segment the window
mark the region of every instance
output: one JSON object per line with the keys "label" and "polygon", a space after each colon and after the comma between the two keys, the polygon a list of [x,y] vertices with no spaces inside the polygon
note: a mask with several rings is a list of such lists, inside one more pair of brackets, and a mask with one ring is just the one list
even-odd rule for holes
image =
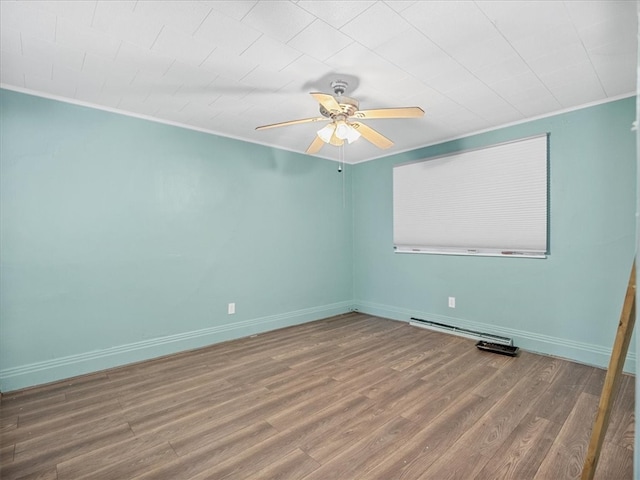
{"label": "window", "polygon": [[534,137],[396,166],[393,170],[393,230],[395,251],[401,253],[428,253],[525,257],[545,257],[548,249],[548,134]]}

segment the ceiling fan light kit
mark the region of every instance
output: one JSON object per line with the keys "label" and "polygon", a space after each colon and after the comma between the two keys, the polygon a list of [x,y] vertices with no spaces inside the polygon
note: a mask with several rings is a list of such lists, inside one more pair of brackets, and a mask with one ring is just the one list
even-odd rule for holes
{"label": "ceiling fan light kit", "polygon": [[324,143],[329,143],[333,135],[335,130],[335,126],[332,124],[328,124],[321,129],[317,131],[317,135],[322,139]]}
{"label": "ceiling fan light kit", "polygon": [[[381,119],[416,118],[424,116],[424,111],[419,107],[402,107],[367,110],[359,110],[359,101],[343,95],[348,86],[347,81],[337,80],[331,83],[334,95],[317,92],[310,93],[318,102],[321,117],[313,117],[260,126],[255,129],[260,130],[299,124],[316,122],[329,119],[330,123],[317,131],[317,135],[307,149],[305,153],[312,154],[317,153],[325,143],[341,147],[346,139],[349,144],[359,139],[361,136],[379,148],[384,149],[391,147],[394,143],[380,133],[364,124],[359,120]],[[359,121],[349,121],[355,118]]]}
{"label": "ceiling fan light kit", "polygon": [[361,134],[344,120],[337,122],[335,134],[338,138],[343,140],[347,140],[350,145],[352,143],[361,137]]}

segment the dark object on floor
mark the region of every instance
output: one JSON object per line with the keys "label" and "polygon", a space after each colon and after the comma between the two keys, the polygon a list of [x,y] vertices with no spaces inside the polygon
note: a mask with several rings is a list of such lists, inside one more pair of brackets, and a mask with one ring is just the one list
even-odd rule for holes
{"label": "dark object on floor", "polygon": [[518,347],[500,344],[483,341],[479,341],[476,345],[479,349],[495,353],[502,354],[510,356],[517,356],[519,349]]}

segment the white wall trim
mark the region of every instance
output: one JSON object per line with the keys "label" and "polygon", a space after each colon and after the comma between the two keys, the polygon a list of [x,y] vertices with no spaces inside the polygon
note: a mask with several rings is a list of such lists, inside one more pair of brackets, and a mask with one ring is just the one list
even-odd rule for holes
{"label": "white wall trim", "polygon": [[[128,111],[116,108],[76,99],[38,91],[22,87],[0,83],[0,89],[6,90],[56,101],[68,104],[121,115],[132,118],[144,120],[156,123],[194,131],[223,138],[231,139],[275,149],[286,151],[300,155],[305,155],[304,153],[288,147],[254,140],[249,140],[238,135],[233,135],[212,129],[203,128],[184,123],[156,117],[146,114]],[[318,158],[331,161],[338,162],[339,158],[334,158],[325,154],[316,154],[312,155],[306,154]]]}
{"label": "white wall trim", "polygon": [[[3,393],[96,372],[183,351],[200,348],[225,341],[325,318],[354,311],[389,319],[407,322],[414,317],[513,338],[514,344],[524,350],[564,358],[573,361],[603,368],[607,368],[612,348],[580,342],[458,318],[359,300],[341,302],[242,321],[113,347],[0,370],[0,389]],[[636,373],[636,355],[631,351],[627,356],[624,368],[625,372]]]}
{"label": "white wall trim", "polygon": [[[168,125],[213,135],[220,137],[233,139],[299,154],[303,153],[287,147],[264,142],[250,141],[240,136],[227,134],[215,130],[202,128],[179,122],[163,119],[145,114],[133,112],[76,99],[38,91],[23,87],[0,83],[0,89],[21,93],[74,105],[103,111],[162,124]],[[575,106],[512,122],[467,133],[461,136],[446,137],[421,146],[414,146],[392,152],[394,156],[399,154],[449,142],[521,124],[599,105],[613,102],[635,96],[636,92],[625,93]],[[364,160],[358,161],[350,161],[346,158],[345,163],[353,165],[391,156],[383,150],[378,155],[374,155]],[[324,154],[315,154],[310,156],[336,162],[340,159]]]}
{"label": "white wall trim", "polygon": [[203,347],[229,340],[245,337],[251,335],[346,313],[352,311],[352,301],[346,301],[241,321],[233,323],[151,339],[94,351],[82,353],[0,370],[0,389],[3,393],[108,369],[179,352]]}
{"label": "white wall trim", "polygon": [[[612,348],[581,342],[510,328],[463,319],[402,308],[359,300],[354,300],[353,310],[368,314],[396,320],[409,322],[411,317],[452,325],[463,328],[512,338],[515,346],[527,351],[564,358],[573,361],[602,368],[607,368],[612,351]],[[636,352],[629,352],[624,365],[624,372],[635,374],[636,368]]]}

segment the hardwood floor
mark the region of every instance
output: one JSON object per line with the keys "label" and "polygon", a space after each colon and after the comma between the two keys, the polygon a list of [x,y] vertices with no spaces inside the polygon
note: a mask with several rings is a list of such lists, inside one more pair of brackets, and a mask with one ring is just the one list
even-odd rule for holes
{"label": "hardwood floor", "polygon": [[[474,341],[413,327],[407,324],[353,313],[44,386],[4,395],[0,407],[0,479],[288,479],[320,480],[391,479],[547,479],[551,480],[579,478],[604,378],[603,370],[523,351],[517,359],[477,350]],[[615,403],[596,477],[608,480],[631,479],[634,430],[634,376],[624,375]]]}

